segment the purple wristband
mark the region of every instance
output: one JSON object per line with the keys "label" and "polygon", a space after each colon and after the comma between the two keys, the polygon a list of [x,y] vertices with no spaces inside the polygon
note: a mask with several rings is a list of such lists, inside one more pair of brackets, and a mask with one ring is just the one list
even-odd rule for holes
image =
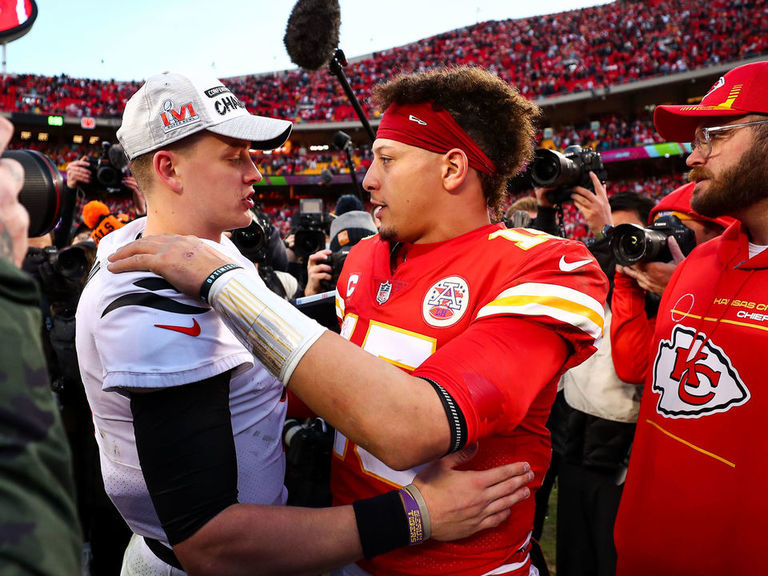
{"label": "purple wristband", "polygon": [[403,488],[398,490],[404,506],[409,529],[409,545],[417,545],[422,543],[426,539],[422,519],[421,511],[418,503],[407,489]]}

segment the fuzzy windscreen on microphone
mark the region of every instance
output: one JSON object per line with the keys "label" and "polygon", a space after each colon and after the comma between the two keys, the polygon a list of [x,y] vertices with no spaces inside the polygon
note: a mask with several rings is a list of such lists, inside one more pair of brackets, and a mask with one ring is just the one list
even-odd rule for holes
{"label": "fuzzy windscreen on microphone", "polygon": [[309,70],[318,70],[329,62],[339,42],[340,16],[340,8],[338,0],[299,0],[295,5],[288,20],[284,40],[285,47],[292,62],[302,68]]}

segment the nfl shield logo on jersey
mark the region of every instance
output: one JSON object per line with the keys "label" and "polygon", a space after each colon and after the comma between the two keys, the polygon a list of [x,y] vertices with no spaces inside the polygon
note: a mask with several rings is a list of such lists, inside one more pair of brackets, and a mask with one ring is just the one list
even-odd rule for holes
{"label": "nfl shield logo on jersey", "polygon": [[673,330],[670,340],[661,340],[654,365],[653,380],[653,391],[661,394],[657,407],[659,413],[671,418],[697,418],[711,414],[724,412],[735,406],[746,403],[750,398],[750,393],[737,371],[724,351],[702,333],[678,324]]}
{"label": "nfl shield logo on jersey", "polygon": [[385,281],[379,285],[379,288],[376,296],[376,300],[379,305],[386,303],[391,293],[392,285],[389,281]]}

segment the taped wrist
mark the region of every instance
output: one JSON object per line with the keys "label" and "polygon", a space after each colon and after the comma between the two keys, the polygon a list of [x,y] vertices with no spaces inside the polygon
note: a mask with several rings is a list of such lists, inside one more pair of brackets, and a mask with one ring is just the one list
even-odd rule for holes
{"label": "taped wrist", "polygon": [[262,363],[266,368],[284,384],[288,382],[296,366],[307,350],[327,330],[314,320],[304,315],[288,302],[269,290],[258,275],[241,270],[233,270],[215,280],[211,285],[208,297],[210,303],[222,316],[227,324],[241,341]]}
{"label": "taped wrist", "polygon": [[367,499],[355,501],[353,507],[355,513],[358,532],[365,558],[369,559],[404,546],[410,544],[411,539],[408,519],[400,493],[394,490],[384,494]]}

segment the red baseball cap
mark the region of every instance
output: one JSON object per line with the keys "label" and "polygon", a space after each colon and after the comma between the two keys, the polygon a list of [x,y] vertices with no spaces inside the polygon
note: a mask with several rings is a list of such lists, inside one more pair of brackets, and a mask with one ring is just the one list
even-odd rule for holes
{"label": "red baseball cap", "polygon": [[698,105],[665,105],[657,106],[654,113],[654,123],[658,132],[665,140],[673,142],[687,142],[692,141],[696,127],[706,118],[722,118],[727,119],[753,113],[768,114],[768,99],[765,94],[768,89],[768,60],[740,66],[729,71],[716,82]]}
{"label": "red baseball cap", "polygon": [[651,224],[659,217],[668,214],[672,214],[677,216],[682,220],[690,219],[702,222],[710,222],[718,224],[724,228],[728,228],[736,219],[726,216],[722,216],[714,218],[707,217],[700,214],[692,208],[690,203],[695,183],[690,182],[674,190],[660,200],[651,210],[649,216],[649,224]]}

